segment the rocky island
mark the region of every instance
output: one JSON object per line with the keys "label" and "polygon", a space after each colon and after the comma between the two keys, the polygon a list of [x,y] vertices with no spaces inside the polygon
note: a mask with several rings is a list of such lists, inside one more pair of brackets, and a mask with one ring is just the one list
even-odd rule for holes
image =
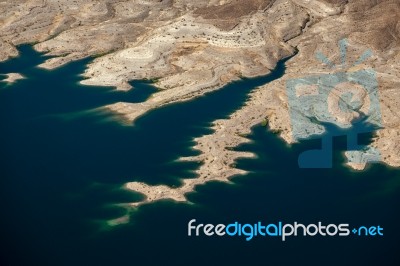
{"label": "rocky island", "polygon": [[16,73],[9,73],[5,75],[8,76],[4,79],[2,80],[5,82],[9,83],[13,83],[17,81],[17,80],[24,79],[24,76],[20,75],[22,74]]}

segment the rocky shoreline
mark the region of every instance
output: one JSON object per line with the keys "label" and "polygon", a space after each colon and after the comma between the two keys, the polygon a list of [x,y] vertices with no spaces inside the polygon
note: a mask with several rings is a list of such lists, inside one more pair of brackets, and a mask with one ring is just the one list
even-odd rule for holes
{"label": "rocky shoreline", "polygon": [[[377,75],[382,123],[382,129],[378,130],[371,146],[380,151],[382,162],[395,167],[400,167],[400,21],[400,3],[395,0],[370,1],[320,0],[258,0],[242,1],[236,0],[168,1],[124,1],[114,0],[98,1],[50,2],[39,0],[0,1],[0,62],[18,55],[16,46],[25,43],[34,43],[35,50],[54,56],[40,66],[51,70],[72,61],[91,56],[95,58],[87,67],[82,84],[112,86],[122,90],[132,89],[128,81],[138,79],[154,79],[159,91],[143,103],[120,102],[103,107],[120,115],[130,123],[150,110],[164,105],[191,99],[220,88],[241,77],[253,77],[267,74],[275,67],[278,61],[297,52],[286,64],[286,72],[284,76],[259,88],[252,93],[245,106],[233,113],[229,119],[215,121],[212,134],[197,138],[195,148],[203,153],[195,158],[181,158],[185,160],[194,160],[206,162],[198,169],[198,179],[185,179],[181,188],[170,188],[166,186],[149,186],[143,183],[131,182],[126,187],[147,195],[145,202],[166,198],[185,201],[185,193],[192,191],[195,186],[211,180],[228,181],[231,176],[244,172],[231,166],[237,158],[254,155],[233,151],[225,147],[234,147],[249,140],[239,135],[250,133],[251,127],[267,119],[270,129],[276,131],[288,143],[296,142],[292,132],[286,86],[288,80],[333,73],[337,70],[315,59],[317,53],[325,54],[327,60],[337,65],[341,64],[339,40],[348,39],[347,65],[339,71],[349,73],[362,69],[373,68]],[[366,50],[371,50],[371,56],[361,64],[353,65]],[[349,166],[360,170],[365,167],[365,163],[349,162]],[[323,130],[312,129],[308,134],[322,134]],[[311,115],[299,112],[299,117],[304,119]],[[318,113],[313,113],[313,119],[321,119]]]}

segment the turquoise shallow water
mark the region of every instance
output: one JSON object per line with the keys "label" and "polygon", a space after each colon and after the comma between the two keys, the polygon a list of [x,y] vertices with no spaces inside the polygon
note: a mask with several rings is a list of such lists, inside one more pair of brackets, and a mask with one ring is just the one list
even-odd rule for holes
{"label": "turquoise shallow water", "polygon": [[[299,169],[297,165],[298,153],[319,145],[318,139],[289,147],[273,134],[258,125],[249,137],[253,142],[237,149],[255,152],[258,158],[238,160],[237,167],[251,171],[249,175],[233,178],[234,184],[214,182],[199,187],[187,196],[194,205],[164,201],[129,211],[123,204],[140,200],[142,195],[121,189],[127,181],[144,181],[151,184],[179,185],[183,178],[193,178],[199,164],[174,161],[181,156],[197,154],[192,148],[194,137],[210,133],[209,124],[216,119],[224,118],[242,105],[253,88],[281,76],[285,70],[282,62],[271,76],[239,81],[193,101],[171,105],[151,112],[138,120],[134,127],[121,125],[115,115],[96,109],[104,105],[120,101],[141,102],[157,90],[148,82],[134,81],[135,89],[129,92],[120,92],[104,87],[88,87],[78,85],[79,78],[89,60],[82,60],[53,71],[46,71],[33,67],[44,61],[43,57],[28,46],[21,46],[21,57],[0,64],[0,73],[19,72],[28,78],[13,85],[0,84],[1,205],[2,209],[1,229],[2,259],[10,265],[285,265],[398,265],[399,229],[400,171],[376,164],[360,174],[343,167],[342,151],[345,147],[345,138],[335,138],[334,169]],[[256,238],[249,242],[239,237],[187,237],[187,223],[192,217],[203,223],[276,221],[312,223],[319,221],[327,223],[348,223],[356,225],[382,225],[386,234],[380,238],[311,238],[298,237],[285,242],[272,238]],[[125,215],[130,215],[130,223],[112,227],[106,225],[108,221]],[[369,136],[365,135],[361,140],[368,142]]]}

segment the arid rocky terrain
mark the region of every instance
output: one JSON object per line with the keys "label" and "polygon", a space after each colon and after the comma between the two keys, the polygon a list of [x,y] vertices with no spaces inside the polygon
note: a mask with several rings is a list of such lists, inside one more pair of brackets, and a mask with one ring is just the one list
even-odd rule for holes
{"label": "arid rocky terrain", "polygon": [[[286,91],[286,81],[310,76],[329,74],[339,71],[350,73],[363,69],[373,69],[376,73],[378,85],[382,126],[372,144],[381,154],[381,160],[389,166],[400,167],[400,1],[396,0],[203,0],[196,1],[182,0],[134,0],[130,1],[110,0],[99,1],[77,0],[18,0],[0,2],[0,62],[18,55],[16,46],[26,43],[33,43],[35,50],[54,56],[40,66],[50,70],[72,61],[91,56],[96,58],[87,66],[82,84],[114,86],[122,91],[132,89],[128,81],[136,79],[155,79],[159,91],[142,104],[121,102],[105,107],[132,121],[152,109],[175,102],[187,100],[217,89],[234,80],[268,74],[282,58],[294,56],[287,62],[285,76],[255,90],[244,107],[232,114],[229,119],[215,121],[212,134],[198,138],[195,148],[201,150],[202,154],[194,158],[182,158],[182,160],[195,160],[204,162],[198,171],[199,177],[195,179],[184,179],[182,187],[152,186],[135,182],[129,183],[127,187],[145,194],[147,202],[164,198],[172,198],[179,201],[185,201],[185,193],[193,190],[196,185],[212,180],[228,181],[229,177],[243,172],[230,166],[237,158],[253,154],[235,152],[225,148],[236,146],[249,140],[241,136],[250,132],[251,127],[264,121],[288,143],[295,142],[290,121],[288,97]],[[346,38],[348,44],[345,64],[343,64],[338,43]],[[310,117],[321,120],[317,112],[304,114],[301,109],[297,111],[300,119],[310,122]],[[339,70],[315,58],[317,53],[324,54],[333,65],[342,66]],[[353,64],[369,49],[372,55],[359,64]],[[349,163],[353,168],[363,169],[366,163],[362,159],[356,163]],[[307,134],[321,134],[324,130],[317,126]]]}

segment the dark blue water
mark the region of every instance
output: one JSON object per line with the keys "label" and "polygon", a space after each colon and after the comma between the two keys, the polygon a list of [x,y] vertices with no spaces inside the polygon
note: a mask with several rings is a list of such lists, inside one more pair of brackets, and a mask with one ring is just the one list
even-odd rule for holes
{"label": "dark blue water", "polygon": [[[233,178],[234,184],[214,182],[201,186],[187,196],[193,204],[163,201],[131,210],[124,203],[139,201],[142,195],[122,189],[127,181],[144,181],[150,184],[180,185],[183,178],[194,178],[198,163],[176,161],[180,156],[195,155],[192,138],[210,133],[210,122],[227,116],[242,105],[252,89],[281,76],[284,72],[284,62],[269,76],[235,82],[218,91],[192,101],[168,106],[151,112],[136,121],[134,127],[120,124],[117,116],[98,108],[116,102],[141,102],[157,90],[148,82],[140,81],[132,82],[135,88],[129,92],[119,92],[107,87],[79,86],[80,75],[90,59],[80,61],[52,71],[34,68],[45,59],[28,46],[21,46],[21,57],[0,64],[0,73],[19,72],[28,78],[11,85],[0,84],[0,129],[1,185],[0,194],[2,217],[0,224],[1,254],[5,265],[282,265],[399,265],[399,229],[400,171],[380,165],[371,166],[367,171],[357,173],[343,166],[344,160],[341,152],[345,149],[346,138],[335,138],[334,169],[298,169],[297,159],[300,152],[320,146],[319,140],[308,141],[289,147],[264,127],[256,126],[249,137],[253,142],[237,149],[256,153],[258,158],[237,160],[237,167],[251,171],[249,175]],[[327,223],[348,223],[356,225],[381,225],[385,231],[384,237],[371,238],[363,237],[336,238],[300,237],[283,242],[276,238],[256,238],[249,242],[239,237],[187,237],[187,223],[192,217],[203,223],[277,221],[312,223],[320,221]],[[130,216],[130,223],[109,227],[106,222],[126,215]],[[368,142],[371,136],[365,135],[361,140]]]}

